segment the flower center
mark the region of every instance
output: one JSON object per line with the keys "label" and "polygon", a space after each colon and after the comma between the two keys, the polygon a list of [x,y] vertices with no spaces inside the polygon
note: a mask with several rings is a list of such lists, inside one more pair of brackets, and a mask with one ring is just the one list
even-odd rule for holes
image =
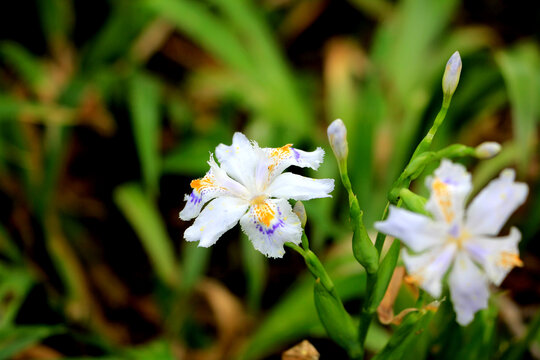
{"label": "flower center", "polygon": [[437,201],[440,207],[444,217],[447,222],[450,223],[454,220],[455,216],[452,207],[452,203],[450,195],[448,188],[448,185],[444,182],[437,178],[432,185],[434,193],[435,191]]}
{"label": "flower center", "polygon": [[259,206],[265,203],[266,199],[266,195],[260,195],[253,197],[250,201],[251,205],[255,206]]}
{"label": "flower center", "polygon": [[267,196],[265,195],[260,195],[251,199],[251,203],[252,209],[258,221],[263,224],[267,227],[269,227],[276,216],[276,212],[275,211],[270,204],[266,202]]}
{"label": "flower center", "polygon": [[470,233],[465,229],[460,229],[459,225],[455,224],[450,228],[449,233],[448,240],[451,242],[455,243],[457,245],[458,249],[462,249],[464,244],[470,237]]}

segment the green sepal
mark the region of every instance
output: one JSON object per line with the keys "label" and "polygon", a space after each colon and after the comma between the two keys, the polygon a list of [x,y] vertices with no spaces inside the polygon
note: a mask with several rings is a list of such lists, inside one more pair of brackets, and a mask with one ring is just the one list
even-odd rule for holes
{"label": "green sepal", "polygon": [[317,279],[314,285],[314,300],[316,309],[320,320],[330,338],[335,342],[346,350],[351,358],[358,358],[362,353],[362,348],[358,342],[358,331],[352,319],[345,309],[341,300],[335,291],[328,291],[326,287]]}
{"label": "green sepal", "polygon": [[367,274],[374,274],[377,272],[379,265],[379,256],[378,252],[370,238],[363,222],[363,213],[360,209],[357,199],[354,197],[351,202],[351,207],[350,211],[352,220],[354,224],[354,229],[352,241],[353,254],[355,258],[366,270]]}
{"label": "green sepal", "polygon": [[304,254],[304,259],[309,270],[316,280],[320,280],[323,286],[330,292],[334,292],[334,285],[331,279],[324,268],[324,267],[318,258],[311,250],[307,249]]}
{"label": "green sepal", "polygon": [[399,193],[402,200],[407,209],[417,213],[429,216],[429,213],[425,209],[425,205],[427,201],[425,197],[418,195],[406,188],[402,188]]}
{"label": "green sepal", "polygon": [[392,188],[389,193],[388,198],[390,203],[396,204],[400,196],[400,192],[402,188],[408,188],[411,182],[420,176],[428,164],[445,158],[450,159],[471,156],[476,157],[476,149],[462,144],[454,144],[436,152],[430,151],[422,152],[415,155],[399,177],[394,183]]}
{"label": "green sepal", "polygon": [[372,292],[364,309],[366,313],[374,314],[376,310],[383,298],[393,273],[399,257],[400,247],[400,242],[395,239],[386,255],[381,262],[375,281]]}

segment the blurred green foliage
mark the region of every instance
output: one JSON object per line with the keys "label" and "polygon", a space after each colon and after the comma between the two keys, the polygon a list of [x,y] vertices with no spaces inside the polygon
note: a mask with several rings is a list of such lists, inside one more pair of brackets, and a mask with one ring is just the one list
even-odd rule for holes
{"label": "blurred green foliage", "polygon": [[[103,2],[98,27],[82,22],[89,8],[71,0],[37,0],[33,2],[45,51],[35,51],[36,43],[4,37],[0,45],[0,190],[3,207],[0,225],[0,358],[31,356],[43,348],[75,358],[90,357],[144,359],[197,358],[258,359],[279,352],[306,337],[317,340],[325,336],[312,300],[312,279],[304,275],[294,254],[269,264],[244,238],[220,247],[220,253],[183,243],[181,234],[187,226],[175,217],[183,205],[181,195],[189,190],[189,179],[204,175],[209,154],[219,143],[230,143],[233,131],[240,130],[266,147],[294,143],[308,151],[320,145],[330,154],[324,129],[336,117],[342,118],[349,130],[349,173],[369,227],[381,215],[389,188],[434,117],[441,101],[440,82],[446,60],[457,49],[463,57],[463,74],[447,118],[436,139],[436,149],[457,142],[473,146],[487,139],[504,143],[502,154],[475,167],[476,190],[507,166],[517,166],[521,178],[533,185],[526,211],[513,221],[523,225],[522,251],[536,259],[532,240],[540,231],[540,198],[538,194],[538,133],[540,82],[540,47],[533,37],[505,43],[493,28],[462,21],[463,4],[456,0],[352,0],[339,6],[351,31],[311,30],[337,4],[322,0],[203,0],[123,0]],[[538,314],[527,331],[527,318],[517,318],[519,332],[509,319],[500,324],[498,314],[507,312],[497,296],[468,328],[459,328],[446,301],[435,315],[424,315],[415,326],[416,340],[399,342],[401,359],[520,358],[540,338]],[[345,305],[355,307],[365,298],[365,275],[350,253],[350,231],[344,190],[337,188],[333,198],[306,202],[311,245],[323,257]],[[384,357],[394,344],[391,335],[408,332],[376,323],[368,334],[367,349]],[[304,32],[318,41],[316,54],[294,55],[294,47]],[[209,282],[209,276],[235,270],[232,289]],[[113,315],[121,306],[145,319],[148,330],[134,330],[139,324],[128,315],[121,319]],[[330,155],[315,176],[337,178],[337,167]],[[138,283],[142,272],[150,284],[134,296],[128,286]],[[410,290],[395,305],[402,309],[413,301]],[[113,247],[114,262],[100,246]],[[228,305],[224,311],[213,297]],[[272,268],[288,269],[284,276]]]}

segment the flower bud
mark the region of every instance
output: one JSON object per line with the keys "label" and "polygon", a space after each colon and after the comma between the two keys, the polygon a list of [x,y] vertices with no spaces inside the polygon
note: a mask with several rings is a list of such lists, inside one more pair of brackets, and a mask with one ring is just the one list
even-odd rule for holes
{"label": "flower bud", "polygon": [[442,86],[444,97],[444,104],[449,105],[450,100],[456,89],[459,81],[462,65],[461,59],[458,51],[456,51],[450,58],[447,63],[444,75],[443,74]]}
{"label": "flower bud", "polygon": [[475,156],[480,159],[489,159],[495,156],[499,153],[501,149],[501,145],[499,143],[495,142],[484,142],[475,148]]}
{"label": "flower bud", "polygon": [[358,358],[362,352],[362,347],[358,340],[358,331],[352,319],[345,309],[341,300],[336,292],[329,292],[317,279],[314,286],[314,302],[320,320],[330,338],[346,350],[351,358]]}
{"label": "flower bud", "polygon": [[327,130],[328,138],[333,151],[337,159],[340,166],[347,160],[348,153],[347,130],[344,123],[341,119],[337,119],[330,124]]}
{"label": "flower bud", "polygon": [[302,228],[304,228],[306,224],[307,220],[307,217],[305,208],[302,202],[301,201],[297,201],[294,206],[293,208],[293,212],[296,214],[299,219],[301,223]]}
{"label": "flower bud", "polygon": [[429,216],[429,213],[425,210],[425,206],[427,199],[421,196],[414,193],[406,188],[402,188],[399,193],[400,197],[403,201],[406,207],[410,210],[417,213],[422,214]]}

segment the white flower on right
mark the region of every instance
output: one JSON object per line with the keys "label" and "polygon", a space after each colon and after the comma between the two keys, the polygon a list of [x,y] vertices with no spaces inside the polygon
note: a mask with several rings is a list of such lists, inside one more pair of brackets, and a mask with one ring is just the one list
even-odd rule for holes
{"label": "white flower on right", "polygon": [[441,296],[443,278],[450,268],[448,280],[451,297],[458,323],[465,326],[472,321],[476,312],[487,307],[489,295],[489,282],[498,286],[514,266],[523,266],[519,256],[518,244],[522,236],[516,228],[512,228],[508,236],[496,237],[510,216],[526,199],[529,187],[523,183],[515,182],[515,172],[510,169],[504,170],[497,179],[492,180],[472,201],[466,210],[466,200],[472,188],[471,176],[462,165],[453,163],[448,160],[443,160],[433,177],[427,177],[426,184],[431,192],[425,209],[432,214],[433,218],[392,206],[388,218],[375,224],[377,230],[400,239],[413,253],[403,249],[402,256],[411,279],[436,299]]}

